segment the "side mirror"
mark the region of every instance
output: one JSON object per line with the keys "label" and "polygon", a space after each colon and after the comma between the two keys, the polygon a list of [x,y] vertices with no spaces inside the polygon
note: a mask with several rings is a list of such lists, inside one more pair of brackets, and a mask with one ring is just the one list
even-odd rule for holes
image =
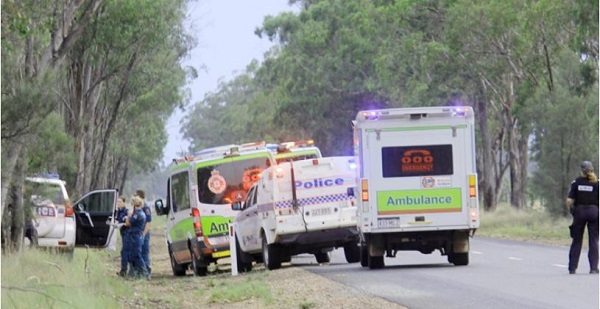
{"label": "side mirror", "polygon": [[231,209],[234,210],[239,211],[244,209],[243,206],[243,202],[239,201],[238,201],[231,203]]}
{"label": "side mirror", "polygon": [[74,208],[75,212],[84,212],[85,210],[85,205],[83,203],[80,203],[76,204]]}
{"label": "side mirror", "polygon": [[164,205],[162,199],[161,199],[154,201],[155,210],[157,215],[159,216],[166,215],[169,211],[168,207],[164,207],[166,206]]}
{"label": "side mirror", "polygon": [[348,189],[347,187],[347,195],[350,197],[355,197],[355,191],[353,187],[349,187]]}

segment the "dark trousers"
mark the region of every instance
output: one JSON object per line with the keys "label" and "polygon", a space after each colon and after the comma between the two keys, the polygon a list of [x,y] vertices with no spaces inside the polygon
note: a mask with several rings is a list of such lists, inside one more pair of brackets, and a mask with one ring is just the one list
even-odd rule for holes
{"label": "dark trousers", "polygon": [[589,247],[588,257],[591,271],[598,269],[599,255],[598,247],[599,221],[599,210],[597,206],[575,206],[573,213],[573,224],[569,227],[572,241],[569,254],[569,270],[573,271],[577,269],[581,251],[584,232],[586,225],[588,229]]}
{"label": "dark trousers", "polygon": [[122,239],[121,260],[121,272],[126,273],[128,268],[128,264],[130,263],[131,251],[132,247],[131,240],[128,236],[126,232],[122,232],[121,235]]}
{"label": "dark trousers", "polygon": [[129,240],[131,244],[130,261],[132,266],[129,271],[128,277],[141,278],[146,277],[148,274],[145,264],[142,258],[141,249],[142,249],[143,239],[141,232],[137,233],[132,233],[128,233]]}
{"label": "dark trousers", "polygon": [[151,273],[151,268],[149,254],[150,240],[150,236],[151,232],[149,230],[143,239],[143,240],[141,252],[142,252],[142,259],[143,259],[147,269],[148,273]]}

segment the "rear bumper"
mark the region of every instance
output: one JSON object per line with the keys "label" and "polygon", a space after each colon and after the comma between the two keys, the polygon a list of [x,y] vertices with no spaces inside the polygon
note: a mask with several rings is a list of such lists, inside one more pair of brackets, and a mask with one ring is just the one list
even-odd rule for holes
{"label": "rear bumper", "polygon": [[309,253],[311,251],[320,249],[340,247],[350,242],[358,242],[359,238],[357,227],[343,227],[341,228],[329,229],[282,235],[279,236],[276,242],[288,248],[290,254]]}

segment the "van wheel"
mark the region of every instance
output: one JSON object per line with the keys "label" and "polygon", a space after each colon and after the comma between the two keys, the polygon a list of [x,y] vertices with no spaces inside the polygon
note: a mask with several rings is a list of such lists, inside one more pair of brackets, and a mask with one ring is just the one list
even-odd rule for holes
{"label": "van wheel", "polygon": [[191,252],[192,264],[192,268],[196,276],[205,276],[207,275],[208,269],[206,265],[204,265],[196,255],[194,252],[194,250],[190,250]]}
{"label": "van wheel", "polygon": [[367,267],[369,266],[368,259],[368,248],[366,244],[365,243],[361,243],[360,250],[360,263],[362,267]]}
{"label": "van wheel", "polygon": [[235,243],[236,241],[236,257],[237,267],[239,272],[250,272],[252,269],[252,262],[251,258],[247,253],[243,252],[242,251],[239,242],[236,237]]}
{"label": "van wheel", "polygon": [[368,259],[368,265],[370,269],[380,269],[384,267],[384,257],[382,256],[370,256],[369,254]]}
{"label": "van wheel", "polygon": [[186,269],[179,264],[177,263],[171,250],[169,250],[171,265],[174,277],[175,276],[185,276],[186,272]]}
{"label": "van wheel", "polygon": [[360,261],[360,248],[357,243],[351,242],[344,245],[344,252],[346,260],[349,263],[355,263]]}
{"label": "van wheel", "polygon": [[262,250],[263,260],[266,268],[270,270],[279,269],[281,266],[281,253],[279,249],[276,244],[268,244],[267,241],[266,236],[263,235],[262,246]]}
{"label": "van wheel", "polygon": [[465,266],[469,264],[469,257],[468,252],[466,253],[449,253],[448,256],[448,261],[453,264],[457,266]]}
{"label": "van wheel", "polygon": [[314,255],[318,263],[322,264],[325,263],[329,263],[330,261],[330,257],[328,253],[329,252],[318,252],[320,253],[315,253]]}

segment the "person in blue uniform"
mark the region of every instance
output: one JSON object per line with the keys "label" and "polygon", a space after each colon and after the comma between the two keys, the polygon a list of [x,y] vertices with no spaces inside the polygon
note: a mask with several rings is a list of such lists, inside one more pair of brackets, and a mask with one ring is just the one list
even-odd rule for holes
{"label": "person in blue uniform", "polygon": [[132,214],[126,218],[126,224],[129,228],[127,235],[131,244],[131,253],[130,257],[132,264],[129,271],[128,277],[137,279],[148,278],[148,274],[146,266],[142,258],[142,249],[143,237],[142,235],[146,219],[146,217],[142,209],[143,205],[143,201],[140,197],[134,196],[131,200],[134,208]]}
{"label": "person in blue uniform", "polygon": [[151,213],[151,209],[149,205],[145,199],[145,192],[142,190],[136,190],[136,196],[140,197],[143,201],[142,209],[146,217],[146,221],[143,232],[142,257],[146,266],[149,277],[151,274],[151,266],[149,254],[150,245],[151,227],[152,216]]}
{"label": "person in blue uniform", "polygon": [[128,231],[128,227],[124,225],[126,221],[128,214],[128,210],[126,206],[126,201],[125,197],[121,196],[117,199],[117,208],[115,211],[115,220],[118,226],[120,226],[119,230],[120,232],[122,242],[122,246],[120,254],[121,256],[121,268],[118,274],[119,276],[124,277],[126,276],[131,253],[131,248],[130,239],[126,236]]}
{"label": "person in blue uniform", "polygon": [[566,205],[573,217],[573,222],[570,227],[570,234],[572,241],[569,253],[569,262],[568,269],[570,274],[575,274],[577,269],[581,251],[584,232],[586,225],[588,230],[589,247],[588,256],[591,274],[599,274],[598,266],[599,254],[598,250],[599,216],[599,188],[598,179],[594,171],[591,161],[583,161],[580,166],[581,170],[581,176],[577,177],[571,184],[567,199],[566,200]]}

